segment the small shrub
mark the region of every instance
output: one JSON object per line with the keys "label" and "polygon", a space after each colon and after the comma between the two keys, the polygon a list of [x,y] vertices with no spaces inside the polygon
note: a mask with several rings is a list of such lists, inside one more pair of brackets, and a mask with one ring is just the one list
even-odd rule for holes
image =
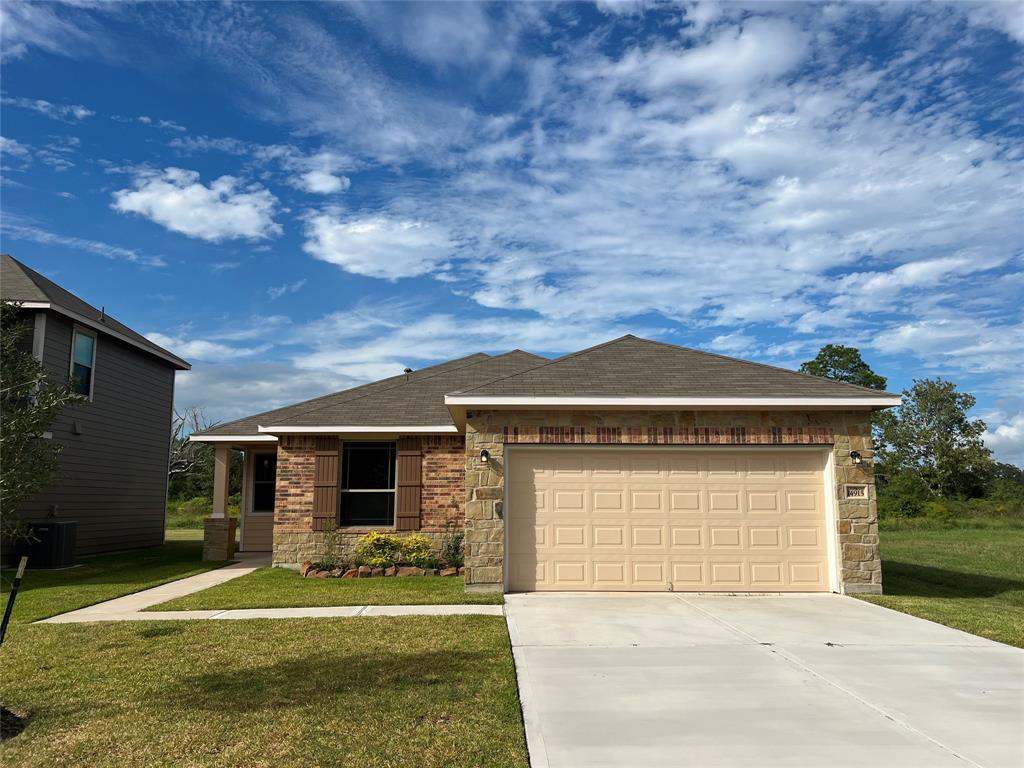
{"label": "small shrub", "polygon": [[373,531],[363,537],[356,546],[356,563],[360,565],[367,565],[373,567],[388,567],[396,564],[400,560],[402,553],[402,540],[396,535]]}
{"label": "small shrub", "polygon": [[464,564],[464,533],[447,534],[442,541],[441,552],[441,559],[448,567],[461,568]]}
{"label": "small shrub", "polygon": [[337,530],[333,530],[328,532],[325,537],[323,554],[315,565],[319,570],[332,570],[341,567],[346,564],[343,559],[343,543],[341,533]]}
{"label": "small shrub", "polygon": [[433,550],[433,544],[430,538],[422,534],[411,534],[400,539],[401,555],[401,560],[414,566],[422,568],[436,568],[439,560]]}

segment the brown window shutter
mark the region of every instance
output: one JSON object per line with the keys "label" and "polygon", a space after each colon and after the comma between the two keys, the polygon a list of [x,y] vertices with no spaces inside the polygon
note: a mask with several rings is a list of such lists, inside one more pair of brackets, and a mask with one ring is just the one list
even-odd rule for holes
{"label": "brown window shutter", "polygon": [[340,439],[333,437],[315,438],[314,495],[312,521],[314,531],[324,531],[333,530],[337,525],[339,508],[340,466]]}
{"label": "brown window shutter", "polygon": [[419,437],[403,437],[398,440],[397,449],[396,516],[396,529],[401,531],[420,530],[421,476],[421,446]]}

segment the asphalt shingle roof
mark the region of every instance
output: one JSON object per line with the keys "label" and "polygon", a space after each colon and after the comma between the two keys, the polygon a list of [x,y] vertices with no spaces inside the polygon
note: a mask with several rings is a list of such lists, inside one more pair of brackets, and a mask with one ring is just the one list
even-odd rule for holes
{"label": "asphalt shingle roof", "polygon": [[233,435],[244,436],[259,434],[258,427],[347,426],[434,426],[455,424],[444,402],[445,392],[464,387],[470,387],[532,367],[547,360],[542,357],[518,350],[497,356],[479,353],[406,374],[402,374],[383,380],[226,423],[195,434],[199,436]]}
{"label": "asphalt shingle roof", "polygon": [[9,255],[3,254],[0,258],[0,293],[4,299],[23,302],[47,302],[56,309],[63,309],[94,321],[100,329],[106,328],[110,333],[122,335],[138,346],[166,360],[181,369],[191,368],[188,363],[107,314],[96,308]]}
{"label": "asphalt shingle roof", "polygon": [[822,398],[863,397],[892,398],[892,394],[761,364],[627,335],[609,342],[559,358],[521,372],[449,393],[461,396],[502,397],[809,397]]}

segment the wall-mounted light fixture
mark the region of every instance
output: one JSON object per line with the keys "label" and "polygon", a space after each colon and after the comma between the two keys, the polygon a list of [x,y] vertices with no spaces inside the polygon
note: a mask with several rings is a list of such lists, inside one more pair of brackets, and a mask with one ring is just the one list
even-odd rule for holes
{"label": "wall-mounted light fixture", "polygon": [[480,464],[488,464],[491,457],[489,451],[486,449],[482,449],[480,452]]}
{"label": "wall-mounted light fixture", "polygon": [[854,464],[862,464],[862,458],[861,454],[857,451],[851,451],[849,455]]}

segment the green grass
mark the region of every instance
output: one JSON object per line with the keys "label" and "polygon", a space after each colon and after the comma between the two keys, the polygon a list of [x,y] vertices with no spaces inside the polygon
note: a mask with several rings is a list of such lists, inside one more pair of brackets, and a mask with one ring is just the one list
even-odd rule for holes
{"label": "green grass", "polygon": [[976,521],[971,528],[927,527],[881,530],[881,546],[884,596],[860,596],[865,600],[1008,644],[1024,648],[1024,527],[1000,523],[981,527]]}
{"label": "green grass", "polygon": [[27,729],[2,745],[4,768],[63,765],[98,768],[326,766],[456,768],[461,766],[528,767],[513,665],[505,623],[498,617],[469,616],[215,622],[211,621],[24,626],[0,649],[4,670],[0,680],[0,701],[30,719]]}
{"label": "green grass", "polygon": [[148,610],[221,610],[243,608],[268,608],[373,605],[474,604],[502,604],[503,596],[499,593],[466,593],[462,577],[383,577],[360,579],[304,579],[295,571],[279,568],[261,568],[253,573],[214,587],[155,606]]}
{"label": "green grass", "polygon": [[[216,568],[225,563],[202,561],[202,538],[190,540],[169,540],[164,546],[80,559],[78,567],[60,570],[28,570],[16,598],[12,622],[31,622],[121,596]],[[4,605],[14,576],[14,571],[4,571],[2,575],[2,601]]]}
{"label": "green grass", "polygon": [[[169,499],[167,503],[167,529],[203,529],[205,519],[211,515],[213,506],[212,498],[198,497],[190,499]],[[238,496],[231,496],[228,507],[228,514],[237,519],[240,512]]]}

